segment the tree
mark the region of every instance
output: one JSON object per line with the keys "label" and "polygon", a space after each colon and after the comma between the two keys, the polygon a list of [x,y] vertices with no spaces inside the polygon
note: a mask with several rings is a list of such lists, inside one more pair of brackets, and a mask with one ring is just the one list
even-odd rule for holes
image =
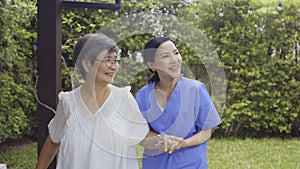
{"label": "tree", "polygon": [[0,9],[1,16],[0,31],[1,36],[0,43],[2,47],[0,49],[0,96],[1,100],[0,105],[0,143],[8,139],[19,139],[26,135],[33,136],[35,131],[33,129],[36,124],[35,111],[36,107],[34,97],[34,92],[33,92],[35,68],[34,55],[32,48],[32,43],[36,37],[35,28],[35,17],[36,11],[34,3],[28,0],[24,1],[9,1],[1,0],[0,3],[1,8]]}

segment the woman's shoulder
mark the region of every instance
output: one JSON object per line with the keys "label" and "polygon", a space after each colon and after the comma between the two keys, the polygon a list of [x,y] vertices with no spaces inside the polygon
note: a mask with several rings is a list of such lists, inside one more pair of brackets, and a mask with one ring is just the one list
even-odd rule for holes
{"label": "woman's shoulder", "polygon": [[78,98],[78,96],[74,94],[76,94],[76,92],[79,92],[79,89],[75,89],[71,91],[63,91],[59,92],[58,97],[59,101],[58,106],[61,105],[63,111],[60,112],[63,112],[69,119],[70,113],[71,115],[74,109],[74,106],[77,105],[76,102],[76,98]]}
{"label": "woman's shoulder", "polygon": [[153,92],[155,83],[154,81],[153,83],[147,84],[142,87],[137,91],[137,95],[143,95],[151,93],[152,90]]}
{"label": "woman's shoulder", "polygon": [[71,97],[72,93],[74,93],[76,89],[72,91],[63,91],[59,92],[58,97],[59,100],[63,101],[69,99]]}
{"label": "woman's shoulder", "polygon": [[78,98],[82,97],[80,95],[80,87],[79,87],[75,89],[70,91],[63,91],[59,92],[58,97],[60,103],[61,101],[61,105],[62,103],[66,109],[68,106],[71,110],[74,106],[75,105],[77,105],[77,101],[81,99]]}
{"label": "woman's shoulder", "polygon": [[199,81],[194,79],[190,79],[185,77],[181,77],[180,81],[181,85],[187,88],[198,88],[204,86],[204,85],[203,83]]}
{"label": "woman's shoulder", "polygon": [[109,85],[110,89],[111,89],[112,97],[115,102],[121,102],[121,103],[125,101],[126,99],[126,102],[129,98],[133,97],[131,93],[131,86],[120,87],[113,85]]}

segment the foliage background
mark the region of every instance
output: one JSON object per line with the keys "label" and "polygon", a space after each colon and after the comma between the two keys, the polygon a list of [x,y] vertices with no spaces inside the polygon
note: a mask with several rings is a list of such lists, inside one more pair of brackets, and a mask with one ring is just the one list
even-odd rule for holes
{"label": "foliage background", "polygon": [[37,123],[36,120],[36,104],[33,91],[35,82],[34,78],[36,73],[36,59],[32,50],[32,46],[36,37],[36,11],[35,2],[27,0],[20,0],[14,1],[0,0],[0,17],[1,15],[0,25],[0,74],[0,143],[8,139],[19,139],[25,136],[35,136]]}
{"label": "foliage background", "polygon": [[[223,123],[216,131],[214,135],[220,137],[228,136],[247,137],[295,137],[300,136],[300,71],[298,50],[300,26],[300,0],[282,0],[282,10],[277,9],[277,0],[224,0],[196,1],[192,3],[173,3],[161,1],[154,3],[149,0],[144,0],[143,3],[123,2],[122,7],[119,11],[75,9],[63,9],[63,33],[62,54],[66,64],[71,71],[74,64],[72,57],[72,50],[78,38],[87,33],[94,33],[119,17],[142,12],[158,12],[172,14],[191,22],[205,33],[216,49],[226,72],[227,86],[226,105],[216,105],[224,109],[221,115]],[[10,1],[0,0],[0,12],[2,17],[0,27],[0,42],[1,46],[0,53],[0,143],[10,139],[19,139],[25,136],[36,137],[36,103],[34,95],[35,90],[36,60],[34,45],[36,38],[36,2],[31,0],[18,0]],[[131,84],[133,95],[142,86],[147,83],[143,78],[148,75],[145,67],[135,61],[137,51],[142,49],[146,41],[158,33],[137,35],[122,40],[119,45],[122,50],[123,66],[127,66],[126,70],[121,68],[116,81],[118,85]],[[180,51],[184,60],[194,73],[195,78],[203,82],[210,88],[209,81],[205,68],[192,50],[182,42],[178,41]],[[70,75],[64,66],[62,70],[63,81],[62,90],[71,90]],[[250,5],[252,9],[252,14],[247,13]],[[220,16],[220,9],[223,9],[224,16]],[[136,75],[131,75],[130,72],[141,72]],[[128,59],[129,50],[133,59]]]}

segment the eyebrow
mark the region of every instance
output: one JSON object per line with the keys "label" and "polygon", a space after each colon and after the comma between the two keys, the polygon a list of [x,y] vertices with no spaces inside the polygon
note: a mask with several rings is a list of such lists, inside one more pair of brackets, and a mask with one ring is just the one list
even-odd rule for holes
{"label": "eyebrow", "polygon": [[[163,52],[158,55],[161,56],[165,54],[169,54],[169,52]],[[179,50],[177,48],[172,51],[173,52],[177,52]]]}
{"label": "eyebrow", "polygon": [[165,54],[169,54],[169,52],[163,52],[158,55],[161,56]]}
{"label": "eyebrow", "polygon": [[119,56],[110,54],[105,56],[104,55],[103,59],[109,59],[114,58],[118,60],[120,59],[117,57]]}
{"label": "eyebrow", "polygon": [[114,52],[110,52],[110,54],[108,51],[107,56],[111,57],[119,55],[118,54],[115,50]]}

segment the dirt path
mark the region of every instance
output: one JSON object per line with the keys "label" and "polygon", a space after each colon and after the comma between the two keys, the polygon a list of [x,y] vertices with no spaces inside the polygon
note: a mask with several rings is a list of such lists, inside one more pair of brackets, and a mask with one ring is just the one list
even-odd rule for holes
{"label": "dirt path", "polygon": [[30,144],[33,144],[37,142],[36,140],[30,139],[25,139],[23,140],[13,140],[7,141],[3,143],[0,144],[0,149],[16,149],[21,148]]}

